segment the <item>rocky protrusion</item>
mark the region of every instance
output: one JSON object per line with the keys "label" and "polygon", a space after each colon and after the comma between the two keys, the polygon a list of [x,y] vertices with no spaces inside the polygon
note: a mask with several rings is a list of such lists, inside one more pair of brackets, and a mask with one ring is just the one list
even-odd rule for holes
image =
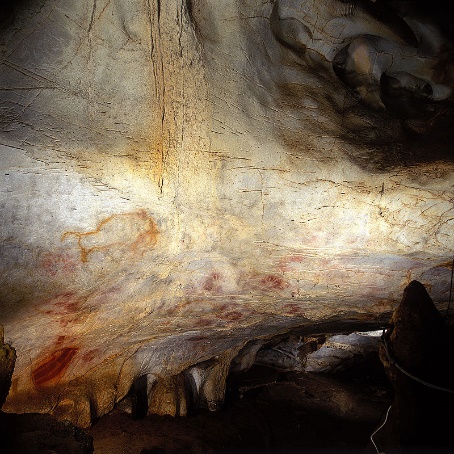
{"label": "rocky protrusion", "polygon": [[182,373],[168,378],[165,377],[158,379],[156,383],[153,387],[150,394],[148,412],[150,414],[177,416],[186,416],[188,409],[184,376]]}
{"label": "rocky protrusion", "polygon": [[454,379],[451,370],[452,351],[454,347],[454,334],[434,304],[424,286],[419,281],[412,281],[404,291],[403,299],[390,320],[390,326],[384,336],[380,357],[394,389],[395,397],[390,408],[386,424],[375,436],[375,442],[382,451],[390,452],[442,452],[452,445],[452,410],[454,406]]}
{"label": "rocky protrusion", "polygon": [[16,353],[14,349],[9,345],[4,343],[3,328],[0,324],[0,410],[3,405],[5,401],[9,391],[11,384],[11,379],[13,372],[16,359]]}
{"label": "rocky protrusion", "polygon": [[227,376],[228,376],[233,358],[238,354],[239,348],[233,348],[235,349],[228,350],[217,356],[211,366],[205,369],[205,375],[203,383],[200,388],[199,405],[202,408],[206,408],[211,411],[216,411],[223,405],[225,397]]}
{"label": "rocky protrusion", "polygon": [[[0,412],[0,452],[6,454],[31,454],[44,453],[67,454],[93,454],[93,441],[91,437],[68,421],[59,421],[53,416],[49,414],[38,414],[34,413],[16,414]],[[11,385],[11,381],[16,359],[16,351],[9,345],[4,343],[3,328],[0,324],[0,409],[6,399]]]}

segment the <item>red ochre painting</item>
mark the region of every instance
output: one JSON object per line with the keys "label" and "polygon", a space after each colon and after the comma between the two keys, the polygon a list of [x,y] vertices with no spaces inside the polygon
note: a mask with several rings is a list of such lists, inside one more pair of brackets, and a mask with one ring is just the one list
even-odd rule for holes
{"label": "red ochre painting", "polygon": [[39,389],[51,385],[53,385],[59,381],[65,373],[78,350],[76,347],[66,347],[59,350],[55,351],[50,355],[36,367],[32,371],[32,379],[35,387]]}
{"label": "red ochre painting", "polygon": [[114,214],[102,220],[94,230],[86,232],[68,231],[62,235],[61,240],[64,241],[70,238],[75,238],[80,251],[80,258],[82,263],[86,263],[93,252],[113,250],[120,248],[125,248],[130,250],[134,254],[143,253],[149,248],[156,244],[159,232],[156,224],[152,217],[148,215],[146,211],[142,209],[134,212]]}

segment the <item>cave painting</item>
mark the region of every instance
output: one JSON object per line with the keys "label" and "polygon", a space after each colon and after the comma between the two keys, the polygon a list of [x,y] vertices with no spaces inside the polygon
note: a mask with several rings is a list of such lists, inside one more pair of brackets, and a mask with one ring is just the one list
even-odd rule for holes
{"label": "cave painting", "polygon": [[95,230],[87,232],[65,232],[61,238],[62,242],[71,238],[75,238],[80,251],[80,260],[84,263],[88,261],[89,255],[99,250],[99,252],[120,249],[124,254],[126,249],[136,254],[145,252],[147,248],[154,246],[157,240],[158,231],[154,220],[147,214],[145,210],[138,210],[137,212],[129,213],[114,214],[103,220],[98,224]]}
{"label": "cave painting", "polygon": [[182,375],[197,377],[200,390],[221,402],[230,363],[244,347],[250,357],[240,363],[249,368],[263,341],[298,329],[315,336],[329,329],[377,328],[385,324],[409,281],[416,279],[428,288],[435,303],[442,306],[448,300],[454,242],[453,83],[453,29],[439,2],[251,0],[170,0],[74,1],[44,0],[37,5],[22,1],[1,12],[0,45],[0,235],[0,322],[17,353],[14,385],[2,410],[50,412],[83,428],[124,400],[137,379],[144,380],[157,395],[150,397],[150,411],[164,412],[164,394],[171,391],[176,402],[181,394]]}
{"label": "cave painting", "polygon": [[78,349],[74,347],[67,347],[54,352],[37,366],[32,369],[32,377],[34,385],[38,388],[42,388],[56,383],[64,374],[70,365],[73,358],[76,354]]}

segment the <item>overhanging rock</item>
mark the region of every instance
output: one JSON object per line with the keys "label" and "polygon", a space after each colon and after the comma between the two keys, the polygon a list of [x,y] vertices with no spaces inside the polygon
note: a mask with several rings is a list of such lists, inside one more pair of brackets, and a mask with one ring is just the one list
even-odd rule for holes
{"label": "overhanging rock", "polygon": [[1,10],[0,117],[1,320],[18,357],[6,411],[50,412],[83,428],[113,408],[143,376],[167,390],[170,380],[198,370],[209,375],[214,389],[201,388],[204,403],[217,402],[222,389],[213,378],[224,375],[230,356],[251,341],[292,334],[296,328],[305,335],[377,328],[387,321],[405,286],[415,278],[426,285],[437,305],[447,303],[453,250],[452,32],[446,20],[423,2],[341,2],[237,1],[191,0],[74,1],[44,0],[37,3],[18,2],[11,10]]}

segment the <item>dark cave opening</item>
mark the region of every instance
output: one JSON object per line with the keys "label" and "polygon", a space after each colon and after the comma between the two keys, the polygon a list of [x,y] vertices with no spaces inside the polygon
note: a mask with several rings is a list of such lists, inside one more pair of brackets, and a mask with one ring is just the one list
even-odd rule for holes
{"label": "dark cave opening", "polygon": [[[245,371],[240,371],[233,362],[227,381],[225,400],[219,411],[213,412],[205,408],[191,408],[186,417],[144,415],[146,379],[134,385],[134,396],[130,413],[117,409],[97,422],[88,432],[94,437],[95,453],[131,453],[152,454],[165,453],[190,454],[215,453],[228,454],[266,452],[279,453],[302,452],[335,453],[364,453],[370,441],[370,436],[389,406],[393,396],[392,389],[379,358],[377,349],[364,355],[353,355],[350,362],[344,360],[345,366],[336,371],[308,372],[282,369],[256,363]],[[301,343],[300,348],[304,355],[317,350],[330,335],[324,335]],[[289,345],[289,339],[281,336],[264,343],[263,351],[271,351],[270,347]]]}

